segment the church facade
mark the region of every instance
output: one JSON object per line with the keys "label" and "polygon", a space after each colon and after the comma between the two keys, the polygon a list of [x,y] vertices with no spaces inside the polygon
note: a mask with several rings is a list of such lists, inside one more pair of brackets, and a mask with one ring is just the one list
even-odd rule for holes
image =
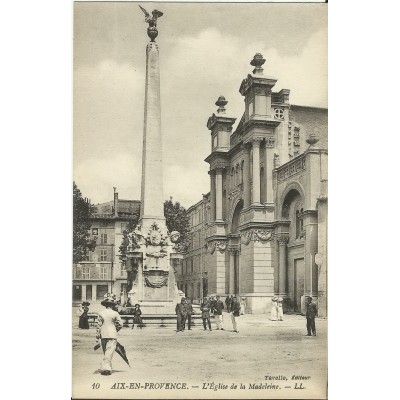
{"label": "church facade", "polygon": [[227,102],[222,95],[216,103],[218,110],[208,120],[207,125],[211,138],[211,152],[205,160],[209,164],[210,192],[188,210],[191,221],[192,245],[178,272],[178,286],[190,297],[196,299],[208,295],[222,295],[234,294],[239,295],[248,313],[266,313],[270,311],[271,298],[276,294],[284,299],[285,312],[305,313],[305,296],[312,296],[319,305],[319,316],[327,316],[327,278],[327,168],[328,162],[327,139],[327,109],[295,105],[289,103],[290,90],[283,89],[278,92],[272,91],[277,81],[264,75],[262,66],[266,60],[258,52],[250,63],[255,68],[241,83],[239,91],[244,98],[245,110],[234,132],[232,128],[237,118],[228,114],[225,107]]}

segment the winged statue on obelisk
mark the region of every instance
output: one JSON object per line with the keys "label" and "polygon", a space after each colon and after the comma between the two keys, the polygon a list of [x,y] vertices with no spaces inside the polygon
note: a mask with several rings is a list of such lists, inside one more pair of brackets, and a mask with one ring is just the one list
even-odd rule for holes
{"label": "winged statue on obelisk", "polygon": [[154,10],[152,12],[152,16],[142,7],[139,5],[140,9],[142,10],[145,15],[145,22],[149,24],[149,26],[147,30],[148,36],[150,37],[152,42],[154,42],[156,37],[158,36],[157,23],[157,19],[163,15],[162,11]]}

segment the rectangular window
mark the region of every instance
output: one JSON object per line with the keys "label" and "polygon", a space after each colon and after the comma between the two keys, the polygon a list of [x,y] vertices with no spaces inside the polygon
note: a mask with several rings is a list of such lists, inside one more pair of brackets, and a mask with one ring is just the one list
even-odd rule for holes
{"label": "rectangular window", "polygon": [[82,267],[82,278],[85,279],[90,279],[90,267]]}
{"label": "rectangular window", "polygon": [[106,267],[102,266],[101,268],[100,266],[100,279],[105,280],[107,279],[107,273],[108,267]]}
{"label": "rectangular window", "polygon": [[108,223],[107,221],[101,221],[100,224],[101,227],[107,227]]}
{"label": "rectangular window", "polygon": [[83,261],[89,261],[90,259],[89,255],[89,251],[86,251],[85,255],[83,257]]}
{"label": "rectangular window", "polygon": [[107,244],[107,234],[102,233],[101,236],[101,245],[103,245]]}
{"label": "rectangular window", "polygon": [[100,261],[107,261],[107,249],[101,249],[100,252]]}

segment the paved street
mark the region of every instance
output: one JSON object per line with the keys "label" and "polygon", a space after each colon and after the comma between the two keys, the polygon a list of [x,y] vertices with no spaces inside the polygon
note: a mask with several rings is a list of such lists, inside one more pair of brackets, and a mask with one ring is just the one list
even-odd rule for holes
{"label": "paved street", "polygon": [[[305,317],[295,315],[285,315],[285,320],[281,322],[269,321],[265,315],[245,315],[240,317],[240,334],[232,332],[232,326],[229,315],[224,314],[225,331],[206,331],[198,324],[190,331],[177,333],[172,325],[162,328],[154,326],[138,329],[123,328],[120,332],[119,339],[120,343],[125,346],[132,369],[127,366],[118,354],[114,355],[113,363],[114,373],[110,376],[102,376],[98,370],[102,357],[101,349],[94,351],[95,337],[95,329],[81,330],[77,328],[77,318],[74,318],[73,335],[73,366],[74,398],[276,398],[325,398],[325,393],[327,370],[325,356],[327,348],[327,320],[321,318],[316,321],[317,337],[306,337]],[[166,383],[180,384],[173,390],[164,388]],[[240,389],[240,384],[244,385],[247,389]],[[231,388],[231,384],[236,384],[237,388]],[[268,376],[278,379],[264,379]],[[305,389],[295,389],[295,387],[305,387]],[[295,374],[298,378],[292,379]],[[228,388],[221,386],[227,384]]]}

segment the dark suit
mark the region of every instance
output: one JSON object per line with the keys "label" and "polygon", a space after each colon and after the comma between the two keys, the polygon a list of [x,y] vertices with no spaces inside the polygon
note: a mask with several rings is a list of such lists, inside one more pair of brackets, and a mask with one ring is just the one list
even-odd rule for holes
{"label": "dark suit", "polygon": [[176,309],[175,309],[177,317],[177,331],[183,331],[185,326],[186,313],[185,309],[185,305],[183,303],[179,303],[176,305]]}
{"label": "dark suit", "polygon": [[190,300],[188,299],[185,304],[185,310],[186,316],[185,320],[187,320],[188,331],[189,330],[191,329],[191,316],[193,312],[193,308]]}
{"label": "dark suit", "polygon": [[230,313],[231,301],[230,297],[228,296],[225,301],[225,303],[227,307],[227,312]]}
{"label": "dark suit", "polygon": [[311,335],[311,331],[315,337],[316,334],[315,323],[315,318],[317,315],[317,307],[315,303],[309,303],[307,306],[306,316],[307,322],[307,327],[308,335],[312,336]]}
{"label": "dark suit", "polygon": [[212,330],[211,326],[210,317],[210,304],[207,302],[203,302],[201,305],[200,310],[202,311],[202,315],[203,323],[204,330],[206,330],[207,322],[210,331]]}

